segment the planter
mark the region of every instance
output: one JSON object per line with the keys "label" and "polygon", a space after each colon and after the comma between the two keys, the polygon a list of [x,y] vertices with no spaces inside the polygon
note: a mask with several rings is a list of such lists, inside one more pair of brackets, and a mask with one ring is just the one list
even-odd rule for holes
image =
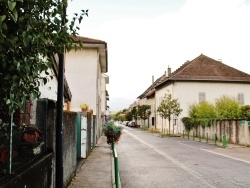
{"label": "planter", "polygon": [[115,126],[113,122],[109,122],[105,125],[104,129],[104,133],[107,138],[107,143],[111,145],[114,140],[114,143],[116,143],[120,140],[122,133],[122,131],[123,127],[119,126]]}

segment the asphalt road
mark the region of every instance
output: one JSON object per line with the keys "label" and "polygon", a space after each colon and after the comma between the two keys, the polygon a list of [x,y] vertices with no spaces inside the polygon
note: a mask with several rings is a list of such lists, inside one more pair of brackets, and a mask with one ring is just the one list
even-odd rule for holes
{"label": "asphalt road", "polygon": [[[250,188],[250,157],[247,152],[244,157],[239,148],[227,149],[221,147],[213,144],[208,144],[179,137],[166,138],[162,138],[155,134],[143,132],[136,128],[124,127],[123,133],[119,143],[116,147],[118,153],[119,161],[120,178],[122,188],[180,188],[204,188],[208,187],[225,188]],[[240,158],[236,155],[242,154]]]}

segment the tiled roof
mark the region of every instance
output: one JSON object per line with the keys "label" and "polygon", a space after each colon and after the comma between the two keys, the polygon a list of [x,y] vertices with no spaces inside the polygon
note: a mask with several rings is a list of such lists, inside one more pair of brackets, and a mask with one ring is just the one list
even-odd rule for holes
{"label": "tiled roof", "polygon": [[250,75],[231,67],[219,61],[213,59],[202,54],[190,62],[187,62],[181,66],[181,67],[171,74],[168,80],[182,80],[189,81],[193,80],[206,81],[222,81],[243,82],[250,82]]}
{"label": "tiled roof", "polygon": [[147,90],[138,97],[136,98],[141,98],[139,99],[146,97],[144,96],[149,97],[155,94],[155,88],[154,90],[155,86],[156,86],[163,81],[167,79],[166,78],[165,73],[164,75],[158,78]]}
{"label": "tiled roof", "polygon": [[[79,41],[79,40],[83,42],[83,43],[87,43],[100,44],[106,44],[106,42],[101,40],[89,38],[80,36],[76,36],[75,41]],[[73,38],[74,38],[72,35],[70,36]]]}
{"label": "tiled roof", "polygon": [[202,54],[201,55],[197,57],[191,61],[188,61],[181,66],[175,71],[168,76],[170,77],[166,77],[165,74],[159,78],[142,94],[137,98],[141,98],[148,97],[155,93],[155,88],[169,81],[212,81],[229,82],[233,82],[250,83],[250,75],[224,64],[220,61],[215,60]]}

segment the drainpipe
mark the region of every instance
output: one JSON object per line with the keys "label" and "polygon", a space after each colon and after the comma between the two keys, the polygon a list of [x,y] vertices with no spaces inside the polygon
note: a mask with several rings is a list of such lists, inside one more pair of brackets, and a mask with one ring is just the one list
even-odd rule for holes
{"label": "drainpipe", "polygon": [[[64,86],[64,53],[60,53],[59,55],[58,80],[57,103],[57,115],[56,134],[56,188],[62,188],[64,187],[63,182],[63,143],[63,106]],[[63,14],[65,15],[62,15],[62,27],[64,27],[65,23],[66,9],[65,5],[63,3]]]}

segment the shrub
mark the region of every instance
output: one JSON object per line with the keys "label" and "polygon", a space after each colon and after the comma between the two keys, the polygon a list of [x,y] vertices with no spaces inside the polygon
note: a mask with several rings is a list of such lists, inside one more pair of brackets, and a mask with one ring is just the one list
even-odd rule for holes
{"label": "shrub", "polygon": [[223,96],[218,99],[216,99],[215,106],[216,114],[219,119],[235,119],[240,118],[242,114],[241,110],[241,106],[240,105],[234,98],[226,96]]}
{"label": "shrub", "polygon": [[116,143],[119,141],[119,140],[121,136],[123,128],[122,126],[115,126],[114,122],[113,121],[109,121],[105,126],[103,130],[104,134],[107,138],[107,142],[108,144],[112,144],[113,140],[115,144]]}

